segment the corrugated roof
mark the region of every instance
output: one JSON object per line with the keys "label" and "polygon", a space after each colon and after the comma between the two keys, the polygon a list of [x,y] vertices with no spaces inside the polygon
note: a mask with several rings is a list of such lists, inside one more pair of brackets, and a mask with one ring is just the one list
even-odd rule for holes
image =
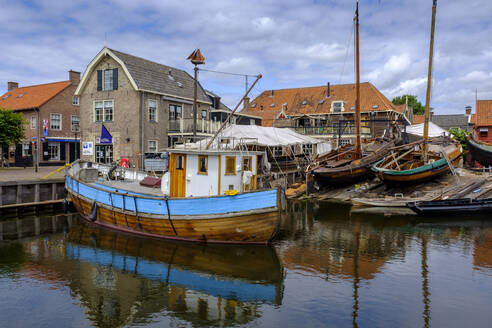
{"label": "corrugated roof", "polygon": [[[331,113],[332,101],[344,101],[344,112],[355,112],[355,84],[342,84],[340,85],[330,85],[330,97],[327,98],[328,91],[327,86],[322,86],[299,88],[273,90],[265,91],[254,100],[252,101],[247,113],[260,116],[262,117],[262,125],[267,126],[271,126],[275,117],[283,110],[286,115],[318,114]],[[361,111],[366,112],[377,111],[396,110],[394,105],[378,90],[369,82],[360,83],[361,103]]]}
{"label": "corrugated roof", "polygon": [[492,125],[492,100],[477,100],[476,108],[475,123],[478,126],[488,126]]}
{"label": "corrugated roof", "polygon": [[7,92],[0,97],[0,108],[14,110],[40,107],[65,89],[70,86],[70,81],[57,82],[23,87],[16,88]]}
{"label": "corrugated roof", "polygon": [[[112,49],[107,48],[123,62],[137,85],[138,89],[167,94],[185,98],[192,98],[194,91],[194,78],[187,73],[186,71],[169,66],[150,61],[142,58],[131,55]],[[197,99],[206,102],[211,102],[199,83],[197,94]]]}

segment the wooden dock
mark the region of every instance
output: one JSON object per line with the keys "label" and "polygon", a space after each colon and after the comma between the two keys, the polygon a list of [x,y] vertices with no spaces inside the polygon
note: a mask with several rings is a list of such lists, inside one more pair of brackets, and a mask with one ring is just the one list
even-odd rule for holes
{"label": "wooden dock", "polygon": [[65,188],[65,182],[63,178],[54,178],[56,179],[42,180],[31,180],[9,181],[0,181],[0,213],[6,210],[19,209],[30,207],[37,207],[62,203],[66,195]]}

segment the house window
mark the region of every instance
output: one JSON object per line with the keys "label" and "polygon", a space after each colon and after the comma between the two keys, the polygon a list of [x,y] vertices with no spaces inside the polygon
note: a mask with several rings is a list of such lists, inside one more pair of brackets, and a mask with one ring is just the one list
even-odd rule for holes
{"label": "house window", "polygon": [[179,105],[170,104],[169,107],[169,119],[172,120],[176,120],[181,118],[182,116],[182,107]]}
{"label": "house window", "polygon": [[251,156],[247,156],[243,157],[243,171],[252,171],[252,160]]}
{"label": "house window", "polygon": [[250,125],[255,125],[255,119],[250,119]]}
{"label": "house window", "polygon": [[30,123],[31,130],[32,129],[36,129],[36,116],[31,116]]}
{"label": "house window", "polygon": [[280,146],[277,146],[273,147],[272,153],[274,157],[278,157],[282,156],[282,147]]}
{"label": "house window", "polygon": [[72,98],[72,105],[77,106],[79,106],[79,96],[74,95]]}
{"label": "house window", "polygon": [[236,165],[235,160],[236,162],[236,157],[234,156],[226,156],[225,159],[225,174],[228,175],[235,175],[236,173]]}
{"label": "house window", "polygon": [[23,144],[22,145],[22,156],[25,157],[30,156],[31,154],[30,148],[30,144],[29,143],[25,143]]}
{"label": "house window", "polygon": [[101,163],[106,164],[112,163],[113,159],[113,145],[96,145],[95,148],[95,160],[97,163]]}
{"label": "house window", "polygon": [[149,140],[148,143],[148,152],[152,152],[153,153],[157,152],[157,141],[155,140]]}
{"label": "house window", "polygon": [[101,122],[103,119],[103,102],[101,101],[96,101],[94,107],[94,118],[95,122]]}
{"label": "house window", "polygon": [[157,105],[155,100],[149,100],[148,105],[149,121],[152,122],[157,122],[157,109],[156,107]]}
{"label": "house window", "polygon": [[208,156],[204,155],[199,155],[198,158],[198,174],[208,174]]}
{"label": "house window", "polygon": [[112,100],[110,101],[104,101],[104,121],[106,122],[113,121],[113,102]]}
{"label": "house window", "polygon": [[71,131],[74,132],[79,132],[80,130],[80,117],[78,116],[72,115],[71,118]]}
{"label": "house window", "polygon": [[201,113],[202,119],[206,120],[207,116],[207,111],[206,110],[202,110]]}
{"label": "house window", "polygon": [[311,144],[303,144],[302,147],[303,154],[308,155],[312,154],[313,149],[313,145]]}
{"label": "house window", "polygon": [[343,111],[343,102],[341,101],[336,101],[332,102],[332,112],[337,113],[339,113]]}
{"label": "house window", "polygon": [[113,69],[106,69],[108,70],[104,70],[104,89],[102,90],[113,90]]}
{"label": "house window", "polygon": [[49,142],[48,145],[48,160],[59,160],[60,158],[60,143],[58,142]]}
{"label": "house window", "polygon": [[183,170],[184,166],[184,156],[182,155],[177,155],[176,158],[176,169],[179,170]]}
{"label": "house window", "polygon": [[53,130],[61,130],[61,114],[57,114],[51,113],[50,116],[50,129]]}
{"label": "house window", "polygon": [[350,140],[351,139],[340,139],[339,142],[339,146],[343,146],[347,145],[351,143]]}

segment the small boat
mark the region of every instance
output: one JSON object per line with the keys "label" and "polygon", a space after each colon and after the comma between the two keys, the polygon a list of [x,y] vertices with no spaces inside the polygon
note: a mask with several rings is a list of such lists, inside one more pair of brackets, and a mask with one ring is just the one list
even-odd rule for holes
{"label": "small boat", "polygon": [[256,185],[257,157],[263,153],[251,151],[246,152],[226,150],[170,149],[169,171],[160,179],[149,177],[146,172],[88,162],[76,161],[67,172],[65,185],[72,202],[81,216],[95,224],[124,232],[152,237],[205,243],[266,244],[275,236],[280,220],[280,212],[283,201],[283,193],[281,189],[257,190]]}
{"label": "small boat", "polygon": [[424,158],[422,152],[423,141],[416,142],[391,149],[388,156],[374,165],[372,169],[376,176],[382,181],[387,184],[396,184],[401,185],[418,183],[436,178],[440,175],[449,172],[452,166],[457,166],[459,162],[461,154],[461,146],[456,142],[449,140],[436,140],[430,142],[429,146],[432,150],[427,152],[427,162]]}
{"label": "small boat", "polygon": [[325,155],[315,159],[306,170],[307,174],[311,175],[318,184],[347,184],[360,181],[372,175],[371,166],[383,158],[387,153],[389,148],[395,145],[395,141],[387,138],[376,138],[365,142],[361,142],[361,134],[360,85],[359,54],[359,22],[358,1],[357,1],[355,14],[356,40],[355,54],[356,72],[356,93],[355,112],[356,144],[350,144],[340,147]]}
{"label": "small boat", "polygon": [[412,202],[408,203],[407,206],[419,215],[458,215],[470,213],[492,213],[492,198],[481,199],[462,198],[464,199],[438,200],[434,201]]}
{"label": "small boat", "polygon": [[374,198],[352,198],[351,200],[352,204],[356,206],[379,207],[407,207],[407,203],[411,202],[418,201],[430,200],[438,196],[432,195],[434,196],[417,198],[407,197],[396,197]]}
{"label": "small boat", "polygon": [[423,140],[413,143],[393,148],[387,157],[374,165],[372,169],[379,178],[384,182],[388,184],[412,184],[432,179],[444,173],[454,170],[454,164],[457,164],[461,155],[461,146],[456,142],[444,140],[439,144],[437,149],[430,149],[429,129],[430,107],[432,73],[433,53],[435,22],[437,0],[433,0],[432,16],[428,73],[424,122]]}
{"label": "small boat", "polygon": [[489,167],[492,166],[492,144],[487,143],[476,140],[474,138],[468,137],[466,142],[474,160],[475,160],[485,167]]}

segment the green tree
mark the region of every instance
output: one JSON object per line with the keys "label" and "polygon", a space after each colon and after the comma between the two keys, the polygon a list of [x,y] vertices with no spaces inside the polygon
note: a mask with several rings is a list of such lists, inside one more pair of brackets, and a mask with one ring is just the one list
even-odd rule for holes
{"label": "green tree", "polygon": [[7,146],[13,143],[17,143],[24,138],[24,134],[25,122],[21,113],[16,113],[10,110],[0,109],[0,144],[2,147]]}
{"label": "green tree", "polygon": [[457,128],[452,128],[447,131],[455,138],[455,139],[461,143],[462,148],[462,152],[463,156],[465,156],[467,152],[468,148],[466,141],[466,138],[469,134],[470,133],[465,130]]}
{"label": "green tree", "polygon": [[425,113],[425,106],[422,105],[420,101],[417,100],[417,96],[413,95],[404,95],[393,98],[392,103],[396,105],[406,104],[406,99],[408,96],[408,106],[413,108],[413,113],[416,114],[420,115]]}

